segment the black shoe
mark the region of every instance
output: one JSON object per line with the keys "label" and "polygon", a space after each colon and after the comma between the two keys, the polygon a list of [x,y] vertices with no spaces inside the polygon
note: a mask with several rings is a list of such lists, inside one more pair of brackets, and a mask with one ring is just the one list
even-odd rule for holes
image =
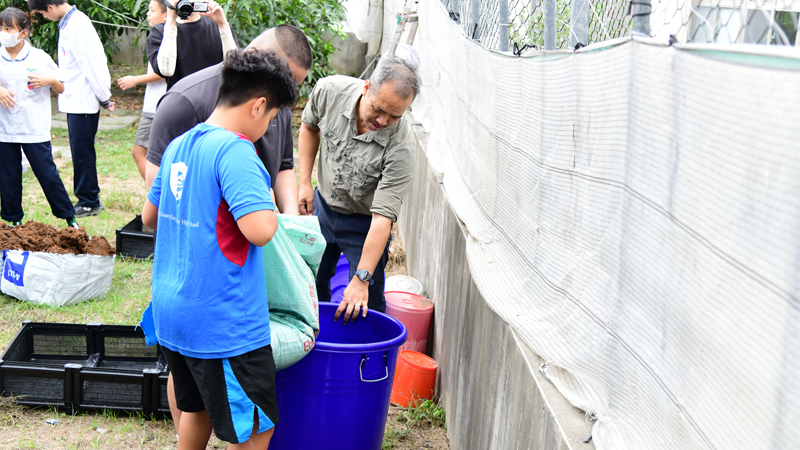
{"label": "black shoe", "polygon": [[79,218],[87,216],[91,216],[98,215],[104,208],[101,204],[100,206],[93,208],[82,206],[74,206],[75,212],[75,218]]}

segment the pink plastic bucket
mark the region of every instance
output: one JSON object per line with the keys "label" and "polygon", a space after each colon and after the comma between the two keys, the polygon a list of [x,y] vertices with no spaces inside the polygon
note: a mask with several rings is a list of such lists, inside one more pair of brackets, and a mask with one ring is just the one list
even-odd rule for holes
{"label": "pink plastic bucket", "polygon": [[406,328],[408,332],[408,337],[406,342],[399,350],[410,350],[425,354],[427,353],[428,341],[433,313],[434,304],[426,298],[418,295],[404,292],[393,291],[385,293],[386,303],[386,314],[399,320]]}

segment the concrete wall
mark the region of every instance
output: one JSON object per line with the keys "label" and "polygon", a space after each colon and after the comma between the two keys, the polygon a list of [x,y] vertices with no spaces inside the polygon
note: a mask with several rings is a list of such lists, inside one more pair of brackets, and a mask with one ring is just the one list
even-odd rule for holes
{"label": "concrete wall", "polygon": [[359,41],[355,34],[344,24],[344,31],[348,39],[344,40],[337,36],[333,37],[332,41],[335,51],[331,56],[331,68],[335,70],[338,74],[356,77],[360,76],[364,69],[365,63],[365,58],[368,44],[363,42]]}
{"label": "concrete wall", "polygon": [[[143,58],[147,36],[147,32],[140,33],[138,30],[126,30],[124,34],[118,38],[117,45],[119,49],[116,53],[112,54],[110,63],[116,64],[139,65],[144,67],[145,63]],[[138,43],[135,41],[139,36]]]}
{"label": "concrete wall", "polygon": [[472,280],[466,258],[465,233],[450,206],[440,181],[442,176],[430,166],[425,152],[426,138],[424,133],[418,132],[418,148],[416,174],[404,203],[399,222],[400,232],[406,252],[409,274],[422,282],[435,306],[435,323],[432,355],[439,365],[437,376],[437,394],[447,414],[448,437],[453,450],[594,449],[594,445],[581,442],[591,433],[591,424],[586,421],[583,412],[571,406],[539,371],[543,361],[523,343],[516,339],[514,331],[488,307]]}

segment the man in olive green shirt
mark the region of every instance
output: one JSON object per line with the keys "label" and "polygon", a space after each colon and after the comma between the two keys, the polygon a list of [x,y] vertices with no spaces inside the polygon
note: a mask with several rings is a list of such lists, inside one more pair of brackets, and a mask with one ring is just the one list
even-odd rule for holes
{"label": "man in olive green shirt", "polygon": [[[299,169],[300,177],[299,208],[301,213],[317,215],[327,246],[317,276],[317,288],[320,301],[331,301],[330,277],[334,274],[340,252],[345,254],[350,264],[350,282],[335,316],[336,321],[343,312],[345,323],[361,314],[365,317],[368,309],[385,310],[384,287],[384,268],[387,261],[392,225],[397,219],[402,201],[411,179],[415,161],[415,142],[410,121],[405,112],[419,92],[420,80],[415,66],[403,59],[393,56],[382,57],[369,81],[343,76],[328,77],[318,81],[303,112],[299,138]],[[317,191],[311,186],[311,173],[318,150],[320,150]]]}

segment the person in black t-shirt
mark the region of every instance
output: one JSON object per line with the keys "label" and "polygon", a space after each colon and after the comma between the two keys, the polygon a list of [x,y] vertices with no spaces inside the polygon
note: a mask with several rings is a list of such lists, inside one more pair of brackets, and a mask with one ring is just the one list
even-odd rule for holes
{"label": "person in black t-shirt", "polygon": [[[148,190],[155,178],[161,164],[162,155],[171,141],[209,117],[216,105],[217,92],[221,82],[221,65],[217,64],[197,72],[180,81],[161,98],[152,125],[146,160],[146,177]],[[257,153],[270,175],[275,196],[276,205],[282,213],[299,215],[297,202],[298,188],[294,171],[291,114],[291,108],[282,108],[262,138],[254,142]],[[313,61],[313,55],[307,38],[301,30],[286,23],[267,30],[253,40],[247,47],[264,50],[273,50],[286,60],[299,86],[307,76]]]}
{"label": "person in black t-shirt", "polygon": [[168,89],[185,76],[221,62],[228,51],[237,48],[236,38],[225,16],[224,10],[215,1],[208,1],[208,13],[193,13],[185,20],[178,18],[175,6],[178,0],[161,0],[167,7],[167,19],[165,23],[156,25],[151,29],[146,46],[147,57],[155,73],[165,79]]}

